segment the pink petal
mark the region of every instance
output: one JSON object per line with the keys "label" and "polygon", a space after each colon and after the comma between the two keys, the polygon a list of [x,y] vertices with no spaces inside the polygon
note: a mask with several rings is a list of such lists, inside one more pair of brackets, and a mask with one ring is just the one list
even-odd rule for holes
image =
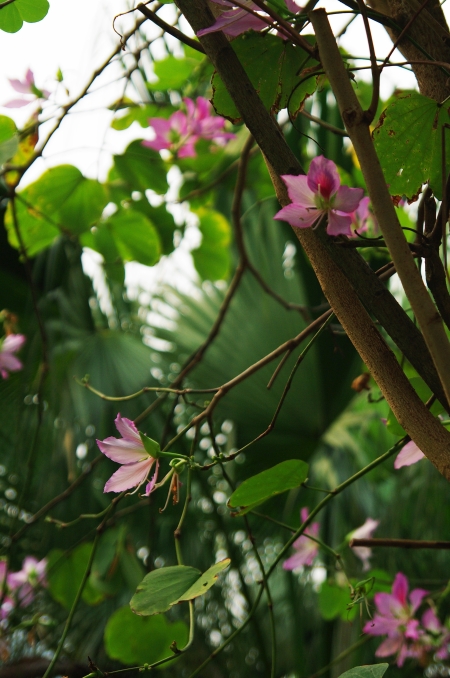
{"label": "pink petal", "polygon": [[104,492],[121,492],[141,485],[145,480],[149,472],[154,461],[150,456],[147,460],[136,463],[123,465],[112,475],[105,485]]}
{"label": "pink petal", "polygon": [[30,92],[30,84],[27,83],[26,80],[22,81],[18,79],[8,79],[11,87],[16,91],[23,94],[29,94]]}
{"label": "pink petal", "polygon": [[20,108],[26,106],[34,101],[33,99],[25,100],[27,99],[15,99],[10,101],[3,104],[2,105],[3,107],[8,108]]}
{"label": "pink petal", "polygon": [[351,225],[351,217],[349,216],[340,215],[336,212],[332,210],[328,210],[328,218],[327,233],[331,236],[336,236],[341,235],[352,236]]}
{"label": "pink petal", "polygon": [[423,599],[428,593],[428,591],[419,588],[413,590],[410,594],[409,599],[411,603],[412,613],[416,611],[421,604]]}
{"label": "pink petal", "polygon": [[[364,630],[368,633],[375,636],[386,635],[392,636],[393,634],[397,633],[399,627],[403,624],[402,620],[391,617],[384,617],[376,614],[371,622],[368,622]],[[370,630],[365,630],[369,628],[370,625]]]}
{"label": "pink petal", "polygon": [[302,228],[311,227],[324,213],[323,211],[315,208],[307,209],[291,203],[280,210],[274,217],[275,220],[282,220],[297,228]]}
{"label": "pink petal", "polygon": [[21,370],[23,366],[22,362],[15,356],[10,353],[0,353],[0,369],[8,371],[13,372]]}
{"label": "pink petal", "polygon": [[25,82],[28,84],[29,88],[35,84],[35,80],[34,75],[31,69],[29,68],[26,73],[25,78]]}
{"label": "pink petal", "polygon": [[356,211],[365,192],[360,188],[353,188],[346,186],[341,186],[338,190],[332,202],[333,209],[346,213],[350,213]]}
{"label": "pink petal", "polygon": [[396,598],[391,594],[383,592],[375,594],[374,599],[378,612],[382,615],[387,618],[396,617],[401,617],[405,615],[405,608],[403,604]]}
{"label": "pink petal", "polygon": [[393,584],[392,591],[393,596],[402,606],[406,606],[407,602],[407,596],[409,588],[408,578],[402,573],[400,571],[396,576]]}
{"label": "pink petal", "polygon": [[307,177],[302,175],[282,175],[281,177],[287,187],[290,200],[295,204],[307,208],[317,208],[315,201],[315,194],[309,186]]}
{"label": "pink petal", "polygon": [[147,483],[144,495],[149,496],[154,489],[156,484],[159,467],[159,462],[157,459],[156,462],[154,474],[149,482]]}
{"label": "pink petal", "polygon": [[320,188],[320,194],[327,200],[337,191],[340,185],[340,180],[335,163],[332,161],[327,159],[323,156],[318,156],[312,160],[307,177],[308,187],[315,193],[319,193],[319,186]]}
{"label": "pink petal", "polygon": [[114,437],[109,437],[103,441],[97,440],[98,446],[102,453],[109,458],[117,463],[124,464],[130,464],[142,461],[144,459],[149,456],[140,440],[140,446],[130,440],[118,439]]}
{"label": "pink petal", "polygon": [[[115,425],[119,433],[122,435],[123,439],[137,443],[143,449],[143,445],[139,435],[139,433],[133,421],[126,418],[121,417],[119,412],[115,420]],[[132,463],[130,462],[124,462],[127,463]]]}
{"label": "pink petal", "polygon": [[195,136],[186,141],[186,143],[178,149],[177,154],[179,158],[192,157],[196,157],[195,144],[199,137]]}
{"label": "pink petal", "polygon": [[442,627],[440,621],[437,617],[433,609],[429,608],[422,616],[422,626],[433,633],[439,633],[442,631]]}
{"label": "pink petal", "polygon": [[294,13],[294,14],[299,12],[302,8],[298,6],[294,0],[285,0],[285,3],[287,8],[289,12]]}
{"label": "pink petal", "polygon": [[374,654],[379,657],[384,657],[392,655],[397,653],[400,649],[402,645],[402,637],[399,633],[399,635],[395,637],[387,638],[379,647]]}
{"label": "pink petal", "polygon": [[[317,554],[318,546],[315,542],[302,535],[294,544],[294,548],[296,548],[296,553],[283,562],[283,569],[288,570],[293,570],[306,565],[307,566],[311,565]],[[300,540],[305,540],[301,542]]]}
{"label": "pink petal", "polygon": [[307,519],[309,515],[309,511],[308,507],[303,507],[300,512],[301,522],[304,523]]}
{"label": "pink petal", "polygon": [[413,464],[419,461],[425,457],[425,456],[414,442],[412,440],[405,445],[397,456],[394,462],[394,468],[398,469],[404,466],[408,466]]}
{"label": "pink petal", "polygon": [[19,334],[11,334],[6,337],[3,342],[1,351],[3,351],[15,353],[21,348],[26,341],[26,336]]}
{"label": "pink petal", "polygon": [[239,8],[224,12],[219,16],[214,24],[208,28],[198,31],[197,35],[200,37],[207,34],[221,30],[228,35],[234,37],[251,29],[258,31],[262,31],[268,24],[254,15]]}
{"label": "pink petal", "polygon": [[379,525],[379,521],[373,519],[369,517],[366,519],[365,523],[351,533],[351,539],[358,539],[371,538],[373,533]]}

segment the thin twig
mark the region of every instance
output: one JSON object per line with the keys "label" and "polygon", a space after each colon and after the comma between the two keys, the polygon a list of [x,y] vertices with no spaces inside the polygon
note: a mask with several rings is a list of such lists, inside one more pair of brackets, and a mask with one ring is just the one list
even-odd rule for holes
{"label": "thin twig", "polygon": [[203,54],[206,54],[201,44],[197,41],[187,36],[174,26],[172,26],[160,18],[156,13],[149,9],[146,5],[139,3],[135,9],[139,10],[144,16],[160,28],[193,49]]}
{"label": "thin twig", "polygon": [[357,0],[363,20],[368,44],[371,64],[372,76],[372,95],[371,102],[368,109],[364,112],[365,118],[368,124],[372,122],[375,116],[378,107],[379,97],[380,75],[380,71],[378,67],[369,21],[367,14],[367,9],[364,0]]}
{"label": "thin twig", "polygon": [[384,547],[408,549],[427,549],[446,550],[450,549],[450,541],[415,540],[413,539],[392,539],[375,538],[371,539],[352,539],[349,544],[349,548],[360,547]]}

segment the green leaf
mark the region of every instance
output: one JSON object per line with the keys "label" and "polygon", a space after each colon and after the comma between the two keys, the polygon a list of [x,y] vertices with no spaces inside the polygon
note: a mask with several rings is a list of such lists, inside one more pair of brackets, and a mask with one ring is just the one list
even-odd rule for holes
{"label": "green leaf", "polygon": [[146,616],[156,614],[167,611],[198,580],[201,575],[200,571],[193,567],[178,565],[180,566],[172,566],[155,570],[147,574],[137,588],[135,593],[130,602],[130,606],[135,614]]}
{"label": "green leaf", "polygon": [[145,217],[142,213],[129,209],[127,210],[121,210],[112,215],[105,224],[106,227],[110,228],[120,255],[123,261],[135,261],[148,266],[152,266],[160,260],[161,248],[158,233],[149,219]]}
{"label": "green leaf", "polygon": [[[86,570],[92,549],[92,543],[84,543],[76,548],[66,557],[62,550],[56,549],[50,552],[48,559],[48,577],[49,591],[53,598],[67,609],[70,609],[74,601]],[[82,597],[85,602],[91,605],[96,605],[104,598],[104,594],[100,591],[96,590],[88,580],[83,592]]]}
{"label": "green leaf", "polygon": [[384,674],[389,666],[389,664],[385,663],[379,663],[381,664],[369,665],[355,667],[345,672],[338,677],[340,678],[381,678]]}
{"label": "green leaf", "polygon": [[17,151],[19,146],[18,135],[0,143],[0,166],[12,158]]}
{"label": "green leaf", "polygon": [[141,106],[137,105],[131,107],[126,110],[125,114],[119,117],[115,117],[111,123],[111,127],[116,130],[123,130],[129,128],[133,122],[138,122],[141,127],[146,128],[149,126],[149,118],[155,117],[166,118],[174,111],[172,107],[161,106],[153,103]]}
{"label": "green leaf", "polygon": [[24,21],[30,23],[38,22],[45,17],[49,9],[49,4],[47,0],[15,0],[15,2],[0,9],[0,29],[9,33],[15,33],[21,29]]}
{"label": "green leaf", "polygon": [[177,227],[173,217],[167,210],[165,204],[155,207],[151,206],[146,198],[132,202],[132,206],[133,210],[141,212],[150,219],[157,231],[160,239],[163,254],[170,254],[174,249],[174,233]]}
{"label": "green leaf", "polygon": [[[60,235],[60,232],[56,225],[52,224],[35,210],[27,200],[28,196],[28,188],[17,195],[16,206],[16,212],[17,218],[20,228],[21,236],[28,256],[33,257],[40,251],[51,245]],[[8,240],[11,246],[19,250],[20,248],[14,225],[11,203],[8,203],[7,209],[5,215],[5,225],[8,235]]]}
{"label": "green leaf", "polygon": [[179,602],[191,600],[204,594],[216,583],[218,576],[222,571],[228,567],[231,561],[228,557],[212,566],[179,598],[177,602]]}
{"label": "green leaf", "polygon": [[[8,116],[0,115],[0,144],[2,144],[6,141],[10,140],[15,136],[17,132],[17,128],[15,122],[10,118]],[[1,9],[0,12],[1,15]]]}
{"label": "green leaf", "polygon": [[[291,114],[295,115],[301,108],[305,99],[316,90],[316,77],[307,78],[299,71],[315,64],[304,50],[272,35],[265,35],[258,33],[242,34],[231,42],[232,46],[255,88],[267,109],[274,113],[286,107],[290,98],[289,107]],[[213,94],[213,104],[218,114],[228,118],[234,123],[241,122],[241,117],[219,75],[215,73],[212,80]]]}
{"label": "green leaf", "polygon": [[139,432],[140,437],[143,444],[146,452],[155,459],[158,458],[160,450],[160,444],[148,437],[143,433]]}
{"label": "green leaf", "polygon": [[[426,402],[432,395],[431,391],[424,381],[419,376],[408,379],[410,383],[422,401],[422,402]],[[387,430],[394,435],[401,437],[405,436],[406,432],[397,420],[391,409],[390,408],[387,418]],[[444,409],[440,402],[436,400],[430,408],[430,412],[436,416],[444,412]]]}
{"label": "green leaf", "polygon": [[167,175],[166,169],[163,161],[158,153],[149,148],[144,147],[141,140],[135,140],[127,148],[124,154],[114,156],[114,166],[119,176],[128,188],[130,193],[134,190],[144,192],[149,188],[160,194],[164,194],[168,190]]}
{"label": "green leaf", "polygon": [[226,278],[230,267],[230,254],[228,249],[231,238],[231,228],[226,218],[220,213],[210,209],[204,208],[200,208],[195,212],[199,218],[199,228],[202,234],[202,241],[200,246],[191,252],[196,269],[201,277],[213,281]]}
{"label": "green leaf", "polygon": [[[414,92],[399,97],[389,105],[382,115],[373,135],[376,148],[390,193],[394,196],[406,195],[410,199],[416,198],[423,183],[428,182],[434,193],[440,200],[442,196],[441,149],[443,123],[448,122],[450,109],[448,104],[442,105],[435,101]],[[450,153],[447,152],[446,176],[449,172],[450,160]],[[446,132],[446,147],[449,148],[449,136]]]}
{"label": "green leaf", "polygon": [[98,221],[107,203],[107,197],[106,188],[96,180],[88,179],[83,177],[74,190],[71,195],[67,197],[59,212],[59,221],[62,227],[69,229],[74,234],[79,234],[86,230],[94,223]]}
{"label": "green leaf", "polygon": [[139,665],[156,662],[170,654],[170,645],[175,641],[179,649],[185,646],[188,640],[189,633],[187,625],[181,621],[169,623],[165,617],[161,615],[153,618],[145,618],[134,614],[127,605],[115,611],[108,620],[105,630],[104,638],[106,651],[109,657],[117,660],[126,665]]}
{"label": "green leaf", "polygon": [[170,54],[168,57],[163,60],[154,63],[154,70],[155,74],[158,78],[158,82],[147,83],[147,89],[161,91],[172,90],[178,90],[185,86],[193,70],[197,65],[197,61],[189,58],[179,59]]}
{"label": "green leaf", "polygon": [[353,613],[353,608],[347,611],[347,606],[351,601],[348,588],[344,588],[334,584],[332,584],[327,580],[322,583],[319,593],[319,598],[318,600],[320,613],[323,619],[329,621],[341,616],[345,618],[348,613]]}
{"label": "green leaf", "polygon": [[179,565],[163,568],[153,571],[146,575],[141,583],[137,588],[136,592],[130,602],[131,609],[137,614],[145,616],[156,614],[167,611],[173,605],[180,602],[191,600],[202,595],[212,587],[216,581],[218,576],[231,562],[228,558],[212,566],[202,575],[200,571],[192,567]]}
{"label": "green leaf", "polygon": [[306,480],[308,472],[308,464],[300,460],[287,460],[244,481],[232,494],[228,501],[229,508],[242,508],[237,515],[242,515],[256,506],[277,495],[299,486]]}

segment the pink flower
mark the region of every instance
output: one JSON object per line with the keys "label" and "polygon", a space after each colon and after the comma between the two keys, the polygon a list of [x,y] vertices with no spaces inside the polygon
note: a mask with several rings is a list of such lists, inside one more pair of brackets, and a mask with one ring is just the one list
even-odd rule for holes
{"label": "pink flower", "polygon": [[44,89],[40,89],[36,86],[33,72],[29,69],[28,69],[23,80],[13,79],[9,79],[11,87],[16,91],[22,94],[31,95],[31,98],[21,98],[15,99],[3,104],[4,107],[11,108],[16,108],[25,106],[37,99],[46,99],[50,96],[50,92]]}
{"label": "pink flower", "polygon": [[414,589],[408,596],[409,584],[405,575],[398,573],[394,581],[391,594],[385,593],[377,593],[374,598],[377,611],[373,619],[364,625],[364,632],[376,636],[388,635],[376,652],[376,656],[382,657],[397,654],[397,665],[401,667],[407,657],[419,656],[418,649],[412,644],[420,639],[422,632],[418,620],[413,617],[427,592],[422,589]]}
{"label": "pink flower", "polygon": [[282,220],[297,228],[317,227],[324,218],[328,218],[327,233],[332,236],[343,235],[352,236],[351,226],[352,220],[351,215],[358,207],[363,195],[363,189],[340,186],[340,180],[335,163],[321,156],[312,159],[307,176],[300,175],[296,176],[286,175],[281,177],[287,187],[291,204],[284,207],[275,215],[275,219]]}
{"label": "pink flower", "polygon": [[[305,565],[310,566],[313,562],[318,552],[319,546],[316,542],[306,536],[307,534],[317,538],[320,527],[320,523],[316,522],[306,529],[303,535],[302,535],[292,544],[296,552],[289,558],[283,562],[283,569],[288,570],[294,570]],[[301,508],[301,518],[302,524],[308,518],[309,512],[307,507]]]}
{"label": "pink flower", "polygon": [[[374,520],[371,518],[367,518],[364,524],[352,532],[349,536],[350,539],[358,539],[371,538],[373,533],[379,525],[379,521]],[[366,571],[370,569],[370,565],[369,560],[372,554],[371,548],[366,546],[357,546],[352,548],[355,555],[361,559],[363,563],[363,571]]]}
{"label": "pink flower", "polygon": [[34,590],[38,585],[47,586],[46,576],[46,571],[47,563],[46,559],[39,561],[31,555],[24,559],[21,571],[9,574],[7,578],[8,587],[12,591],[17,591],[17,596],[23,606],[29,605],[32,601],[34,597]]}
{"label": "pink flower", "polygon": [[[228,11],[222,12],[213,25],[208,28],[200,30],[197,34],[200,37],[209,33],[216,32],[220,30],[230,36],[235,37],[249,30],[260,31],[268,27],[268,23],[251,12],[259,12],[264,18],[269,15],[260,12],[260,8],[251,0],[241,0],[240,4],[245,6],[252,11],[247,11],[241,7],[235,7],[232,0],[213,0],[215,4],[230,8]],[[291,13],[297,13],[300,9],[294,0],[285,0],[286,6]]]}
{"label": "pink flower", "polygon": [[[96,440],[101,452],[114,461],[122,465],[111,477],[105,485],[104,492],[121,492],[136,487],[137,490],[146,481],[154,464],[155,470],[153,477],[146,485],[145,496],[147,496],[155,489],[159,464],[156,456],[152,456],[145,448],[143,441],[133,421],[121,417],[120,413],[116,416],[115,425],[122,438],[109,437],[102,441]],[[157,444],[147,439],[154,445],[156,454]]]}
{"label": "pink flower", "polygon": [[414,464],[424,458],[425,456],[415,443],[412,440],[405,445],[397,456],[394,462],[394,468],[398,469],[404,466],[408,466]]}
{"label": "pink flower", "polygon": [[23,367],[22,362],[14,355],[22,346],[26,340],[26,336],[19,334],[11,334],[6,336],[1,345],[0,352],[0,373],[3,379],[7,379],[9,376],[9,372],[20,371]]}
{"label": "pink flower", "polygon": [[367,231],[370,225],[372,225],[372,231],[376,233],[378,230],[378,224],[373,213],[369,208],[370,198],[366,196],[362,198],[358,207],[351,215],[353,229],[359,233]]}
{"label": "pink flower", "polygon": [[189,98],[183,99],[186,109],[186,113],[179,111],[175,112],[169,119],[151,118],[149,121],[155,133],[155,139],[148,141],[142,141],[143,145],[157,151],[168,149],[176,153],[180,157],[196,157],[195,145],[199,139],[211,140],[220,145],[224,145],[227,140],[235,138],[235,134],[222,132],[226,120],[219,116],[211,115],[212,106],[204,97],[198,97],[196,103]]}

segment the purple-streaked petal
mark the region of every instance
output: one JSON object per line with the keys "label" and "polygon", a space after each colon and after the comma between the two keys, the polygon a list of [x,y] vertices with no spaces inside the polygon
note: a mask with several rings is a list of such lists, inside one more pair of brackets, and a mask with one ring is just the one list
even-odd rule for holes
{"label": "purple-streaked petal", "polygon": [[352,236],[351,225],[351,217],[338,214],[338,213],[333,210],[328,210],[328,218],[327,233],[331,236],[336,236],[341,235]]}
{"label": "purple-streaked petal", "polygon": [[311,227],[324,213],[323,211],[315,208],[308,209],[291,203],[280,210],[274,217],[275,220],[282,220],[297,228],[304,228]]}
{"label": "purple-streaked petal", "polygon": [[398,572],[395,578],[392,588],[392,595],[402,606],[406,607],[407,603],[407,596],[409,588],[408,578],[402,573]]}
{"label": "purple-streaked petal", "polygon": [[153,128],[157,137],[162,137],[166,138],[171,129],[171,125],[170,121],[162,118],[150,118],[148,121],[150,126]]}
{"label": "purple-streaked petal", "polygon": [[[143,447],[138,431],[133,421],[129,419],[121,417],[120,413],[118,413],[115,420],[115,425],[119,433],[122,435],[123,439],[136,443],[140,446]],[[132,463],[130,462],[124,462],[127,463]]]}
{"label": "purple-streaked petal", "polygon": [[189,140],[188,140],[178,149],[177,154],[179,158],[192,157],[196,157],[195,144],[199,137],[195,135],[196,136],[191,136]]}
{"label": "purple-streaked petal", "polygon": [[149,472],[154,461],[150,456],[147,460],[132,464],[127,464],[120,467],[110,478],[105,485],[104,492],[121,492],[141,485],[145,480]]}
{"label": "purple-streaked petal", "polygon": [[140,445],[139,447],[138,444],[128,440],[120,439],[113,437],[109,437],[103,441],[97,440],[98,446],[102,453],[109,458],[117,463],[124,464],[130,464],[139,462],[146,458],[148,455],[141,441],[139,439]]}
{"label": "purple-streaked petal", "polygon": [[387,635],[391,636],[395,635],[398,631],[399,625],[400,627],[403,621],[393,618],[387,618],[380,616],[376,614],[372,620],[365,625],[364,630],[365,632],[371,635],[378,636]]}
{"label": "purple-streaked petal", "polygon": [[158,472],[159,468],[159,462],[160,461],[156,460],[155,470],[153,475],[151,479],[147,484],[146,486],[144,495],[149,496],[154,489],[157,481]]}
{"label": "purple-streaked petal", "polygon": [[287,188],[289,197],[292,202],[293,203],[300,206],[310,208],[317,208],[315,201],[315,194],[308,185],[307,177],[302,175],[282,175],[281,177]]}
{"label": "purple-streaked petal", "polygon": [[412,614],[416,611],[421,604],[423,599],[428,593],[428,591],[418,588],[411,591],[409,598],[411,604]]}
{"label": "purple-streaked petal", "polygon": [[412,440],[405,445],[397,456],[394,462],[394,468],[398,469],[402,467],[411,465],[419,461],[425,457],[423,453],[418,447]]}
{"label": "purple-streaked petal", "polygon": [[363,188],[353,188],[346,186],[340,186],[332,202],[333,209],[346,213],[351,213],[357,210],[364,193]]}
{"label": "purple-streaked petal", "polygon": [[321,155],[314,158],[311,162],[307,177],[308,185],[312,192],[319,193],[320,186],[320,194],[328,201],[332,195],[336,193],[340,185],[340,180],[335,163]]}
{"label": "purple-streaked petal", "polygon": [[26,336],[19,334],[11,334],[6,337],[3,342],[1,351],[3,351],[15,353],[21,348],[26,341]]}
{"label": "purple-streaked petal", "polygon": [[379,613],[385,617],[392,617],[395,615],[396,618],[405,615],[405,606],[391,594],[384,592],[375,594],[374,599],[375,604]]}

